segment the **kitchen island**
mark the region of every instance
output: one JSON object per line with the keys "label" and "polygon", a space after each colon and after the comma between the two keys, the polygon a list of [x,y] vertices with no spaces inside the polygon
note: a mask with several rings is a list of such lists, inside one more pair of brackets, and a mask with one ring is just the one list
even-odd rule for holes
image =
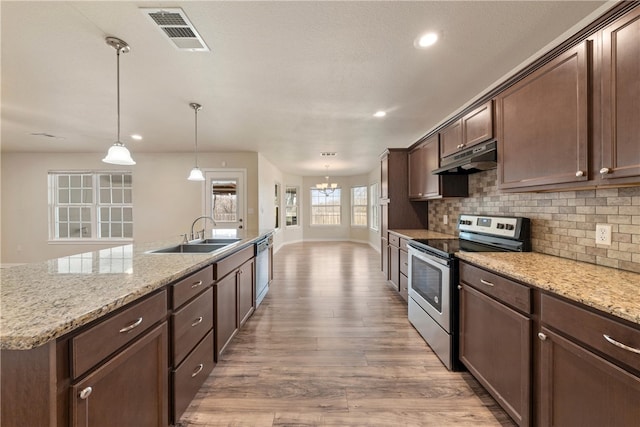
{"label": "kitchen island", "polygon": [[[115,385],[115,392],[125,396],[131,388],[136,395],[147,396],[128,418],[133,420],[142,413],[148,413],[151,421],[130,421],[153,425],[167,425],[174,416],[169,409],[178,399],[169,390],[179,383],[181,376],[189,378],[212,368],[214,363],[212,319],[215,303],[213,295],[220,286],[233,291],[234,308],[241,301],[244,311],[252,312],[255,300],[254,244],[273,230],[256,231],[240,231],[232,237],[238,240],[210,253],[156,253],[152,251],[180,244],[177,239],[128,245],[4,269],[2,273],[0,332],[0,347],[2,351],[2,425],[84,425],[89,414],[88,398],[92,401],[92,410],[98,407],[100,394],[92,391],[99,386],[84,386],[86,382],[102,383],[102,390]],[[116,371],[131,383],[118,391],[122,383],[109,384],[110,371]],[[209,360],[184,373],[180,370],[193,357],[205,357]],[[180,348],[192,330],[203,330],[195,335],[187,353]],[[239,310],[225,306],[225,314],[237,318]],[[239,321],[230,323],[239,327]],[[189,329],[181,330],[183,324]]]}

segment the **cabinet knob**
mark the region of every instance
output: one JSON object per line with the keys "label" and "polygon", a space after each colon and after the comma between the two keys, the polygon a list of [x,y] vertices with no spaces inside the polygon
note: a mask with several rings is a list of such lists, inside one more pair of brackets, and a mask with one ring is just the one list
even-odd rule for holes
{"label": "cabinet knob", "polygon": [[580,177],[584,176],[584,172],[580,170],[576,172],[575,175],[576,177]]}
{"label": "cabinet knob", "polygon": [[457,288],[460,290],[462,290],[462,285],[458,285]]}
{"label": "cabinet knob", "polygon": [[91,394],[92,392],[92,387],[87,387],[80,391],[79,395],[80,399],[86,400]]}
{"label": "cabinet knob", "polygon": [[611,173],[611,169],[606,167],[604,167],[600,169],[600,174],[605,175]]}
{"label": "cabinet knob", "polygon": [[547,338],[547,337],[544,333],[540,332],[536,335],[538,335],[538,337],[541,341],[545,341]]}

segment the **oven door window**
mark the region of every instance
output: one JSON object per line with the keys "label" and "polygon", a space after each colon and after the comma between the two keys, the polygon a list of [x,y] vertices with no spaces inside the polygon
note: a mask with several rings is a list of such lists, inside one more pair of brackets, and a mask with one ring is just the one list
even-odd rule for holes
{"label": "oven door window", "polygon": [[443,273],[441,269],[436,267],[431,264],[424,261],[418,257],[413,256],[411,262],[411,272],[412,278],[411,287],[416,292],[433,307],[440,313],[442,313],[442,297]]}

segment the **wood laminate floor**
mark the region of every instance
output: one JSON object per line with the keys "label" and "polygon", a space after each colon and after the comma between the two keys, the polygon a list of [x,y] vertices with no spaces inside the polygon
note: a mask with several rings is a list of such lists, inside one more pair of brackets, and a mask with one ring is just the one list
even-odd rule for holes
{"label": "wood laminate floor", "polygon": [[514,426],[511,420],[468,372],[456,373],[447,371],[407,319],[406,303],[386,283],[379,268],[379,254],[367,245],[343,242],[292,244],[285,246],[274,256],[274,279],[266,298],[229,346],[181,420],[183,427],[225,426]]}

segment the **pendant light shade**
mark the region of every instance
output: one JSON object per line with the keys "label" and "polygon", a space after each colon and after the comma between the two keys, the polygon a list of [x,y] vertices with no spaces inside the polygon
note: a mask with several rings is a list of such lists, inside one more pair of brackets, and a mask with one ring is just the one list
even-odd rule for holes
{"label": "pendant light shade", "polygon": [[117,53],[117,135],[117,139],[113,146],[109,148],[107,155],[102,161],[106,163],[121,165],[135,165],[136,163],[132,158],[129,151],[120,140],[120,64],[119,66],[120,53],[126,53],[130,51],[130,48],[128,44],[122,40],[114,37],[106,37],[106,43],[114,48]]}
{"label": "pendant light shade", "polygon": [[205,179],[202,172],[198,166],[198,159],[197,136],[197,117],[198,111],[202,110],[202,105],[195,103],[191,103],[190,105],[195,111],[195,167],[191,171],[189,176],[187,179],[191,181],[204,181]]}

